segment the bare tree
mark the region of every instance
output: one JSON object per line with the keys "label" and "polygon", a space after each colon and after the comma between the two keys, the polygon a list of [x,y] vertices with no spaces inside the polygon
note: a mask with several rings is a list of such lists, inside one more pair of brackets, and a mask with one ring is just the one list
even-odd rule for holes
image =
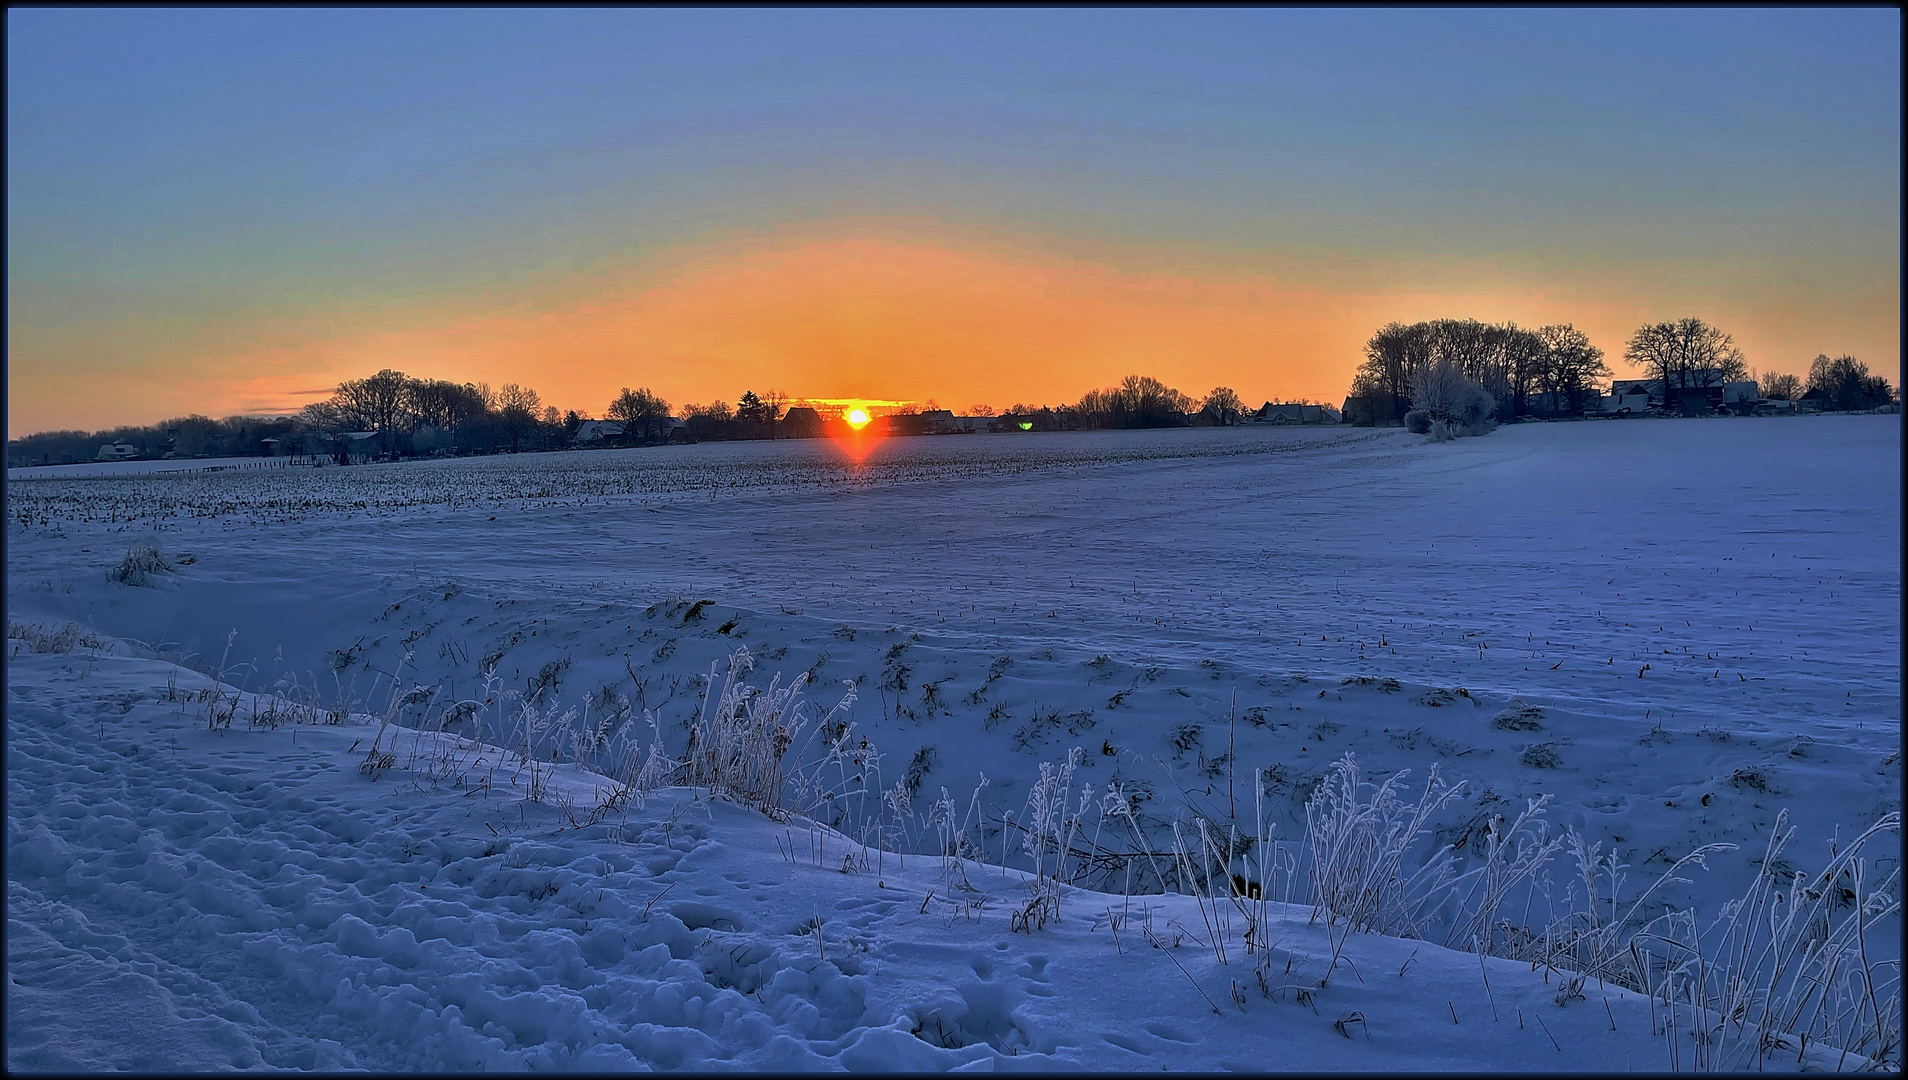
{"label": "bare tree", "polygon": [[497,395],[497,402],[506,436],[509,440],[511,453],[519,452],[525,438],[534,433],[541,406],[540,396],[532,389],[512,383],[503,385]]}
{"label": "bare tree", "polygon": [[1569,324],[1554,324],[1536,331],[1542,346],[1541,362],[1542,382],[1553,401],[1567,399],[1570,412],[1579,416],[1584,410],[1584,401],[1600,382],[1610,376],[1602,350],[1590,342],[1586,334]]}
{"label": "bare tree", "polygon": [[412,380],[407,387],[408,406],[417,424],[453,431],[484,415],[489,409],[484,397],[475,385],[436,380]]}
{"label": "bare tree", "polygon": [[332,399],[339,418],[355,429],[377,431],[380,450],[394,449],[396,435],[414,430],[415,420],[410,408],[410,380],[401,372],[384,368],[374,375],[362,379],[345,381],[339,385]]}
{"label": "bare tree", "polygon": [[725,399],[717,399],[707,404],[692,404],[685,406],[685,414],[686,418],[705,417],[717,421],[724,422],[734,419],[734,410]]}
{"label": "bare tree", "polygon": [[1402,420],[1411,403],[1411,383],[1417,372],[1430,363],[1434,357],[1435,347],[1429,325],[1425,323],[1406,325],[1394,322],[1381,327],[1366,344],[1366,355],[1353,389],[1363,400],[1361,407],[1374,411],[1374,422],[1392,424]]}
{"label": "bare tree", "polygon": [[608,418],[622,422],[626,444],[633,444],[638,441],[653,441],[662,437],[669,417],[669,404],[646,387],[633,391],[625,386],[605,411]]}
{"label": "bare tree", "polygon": [[1762,376],[1759,381],[1759,388],[1761,396],[1769,399],[1793,401],[1801,395],[1802,381],[1795,374],[1769,373]]}
{"label": "bare tree", "polygon": [[780,419],[790,398],[788,394],[782,390],[772,389],[765,392],[761,398],[763,409],[762,417],[764,421],[771,424]]}
{"label": "bare tree", "polygon": [[1831,359],[1824,355],[1819,355],[1811,364],[1808,380],[1808,391],[1820,391],[1827,397],[1830,408],[1845,411],[1865,409],[1891,403],[1894,399],[1893,389],[1885,378],[1871,374],[1866,364],[1851,356],[1845,355]]}
{"label": "bare tree", "polygon": [[1748,370],[1744,356],[1729,335],[1697,318],[1685,318],[1674,321],[1643,325],[1633,334],[1626,348],[1624,359],[1643,368],[1661,385],[1665,406],[1673,406],[1688,400],[1690,391],[1745,379]]}
{"label": "bare tree", "polygon": [[1222,423],[1230,423],[1245,413],[1245,404],[1238,394],[1230,388],[1221,386],[1210,391],[1201,404],[1201,411],[1209,414],[1216,420]]}
{"label": "bare tree", "polygon": [[1549,367],[1548,346],[1542,330],[1530,331],[1507,323],[1502,348],[1505,386],[1500,395],[1501,403],[1507,406],[1510,418],[1529,413],[1529,398],[1543,382]]}
{"label": "bare tree", "polygon": [[1119,386],[1107,392],[1115,427],[1134,427],[1174,426],[1185,423],[1185,415],[1193,405],[1190,397],[1153,377],[1130,375],[1124,378]]}

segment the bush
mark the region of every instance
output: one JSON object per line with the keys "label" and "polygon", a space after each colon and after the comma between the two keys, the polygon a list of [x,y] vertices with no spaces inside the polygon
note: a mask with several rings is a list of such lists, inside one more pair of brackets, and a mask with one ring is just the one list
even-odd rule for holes
{"label": "bush", "polygon": [[[1425,431],[1433,441],[1445,441],[1456,437],[1486,434],[1496,427],[1497,402],[1493,395],[1478,383],[1464,375],[1459,367],[1448,360],[1439,360],[1420,371],[1413,381],[1412,388],[1414,412],[1421,413]],[[1410,413],[1406,424],[1410,427]]]}
{"label": "bush", "polygon": [[139,587],[153,587],[157,581],[155,574],[172,570],[157,544],[149,540],[132,546],[120,565],[108,572],[109,579],[118,583]]}
{"label": "bush", "polygon": [[1407,430],[1414,434],[1426,435],[1430,433],[1431,427],[1431,419],[1428,413],[1422,410],[1411,410],[1404,416],[1404,423]]}

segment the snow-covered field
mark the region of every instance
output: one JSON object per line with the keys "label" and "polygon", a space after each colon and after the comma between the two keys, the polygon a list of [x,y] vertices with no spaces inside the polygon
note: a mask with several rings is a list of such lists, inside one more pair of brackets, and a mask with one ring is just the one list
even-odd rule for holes
{"label": "snow-covered field", "polygon": [[7,470],[9,480],[51,479],[66,479],[86,477],[127,477],[161,473],[242,471],[259,471],[291,468],[291,458],[235,457],[81,462],[72,464],[15,467]]}
{"label": "snow-covered field", "polygon": [[[1232,901],[1158,894],[1158,860],[1078,864],[1058,921],[1019,933],[1030,788],[1078,745],[1080,783],[1127,792],[1152,852],[1202,820],[1251,832],[1258,811],[1295,858],[1309,799],[1345,752],[1370,776],[1408,768],[1413,799],[1431,767],[1467,784],[1428,829],[1468,869],[1486,861],[1490,821],[1551,794],[1545,816],[1627,863],[1626,903],[1701,844],[1737,844],[1653,895],[1643,914],[1690,906],[1707,921],[1753,884],[1778,811],[1798,830],[1785,862],[1813,872],[1843,840],[1900,806],[1900,427],[1896,416],[1520,425],[1441,446],[1395,431],[1264,428],[896,440],[857,465],[826,443],[730,444],[329,469],[9,479],[9,1066],[491,1067],[1662,1068],[1698,1060],[1691,1038],[1670,1058],[1663,1004],[1612,986],[1558,1004],[1557,973],[1443,948],[1451,925],[1430,924],[1422,940],[1353,936],[1341,971],[1309,907],[1269,905],[1268,951],[1216,945],[1207,920]],[[757,685],[804,674],[822,711],[858,687],[845,716],[880,753],[863,786],[899,791],[818,812],[848,836],[663,789],[615,819],[575,827],[648,740],[647,708],[678,755],[711,670],[748,649]],[[347,719],[207,730],[204,673]],[[570,761],[533,803],[521,783],[524,718],[503,691],[537,697],[547,747]],[[944,787],[987,850],[958,890],[928,818]],[[368,776],[358,768],[387,710],[407,729],[397,762]],[[131,545],[154,540],[169,563],[142,587],[110,579]],[[843,862],[874,827],[893,833],[869,867]],[[417,735],[460,699],[478,703],[444,734]],[[1892,833],[1868,868],[1870,886],[1897,867]],[[578,751],[573,734],[609,715],[604,742]],[[1270,875],[1272,900],[1301,899],[1306,883]],[[1558,857],[1553,893],[1571,889],[1576,864]],[[1869,947],[1900,957],[1892,920]]]}

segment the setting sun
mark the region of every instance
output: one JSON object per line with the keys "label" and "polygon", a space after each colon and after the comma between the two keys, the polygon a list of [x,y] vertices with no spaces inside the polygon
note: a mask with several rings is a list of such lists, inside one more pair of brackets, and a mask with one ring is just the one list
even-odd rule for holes
{"label": "setting sun", "polygon": [[860,429],[866,426],[871,420],[870,414],[863,408],[856,407],[849,410],[845,415],[846,422],[855,429]]}

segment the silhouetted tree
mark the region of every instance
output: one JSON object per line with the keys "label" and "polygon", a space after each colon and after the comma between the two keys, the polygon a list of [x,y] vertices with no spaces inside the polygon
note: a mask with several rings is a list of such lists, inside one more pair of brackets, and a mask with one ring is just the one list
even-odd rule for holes
{"label": "silhouetted tree", "polygon": [[1553,404],[1560,399],[1567,401],[1569,413],[1581,416],[1585,407],[1585,400],[1611,373],[1604,361],[1602,350],[1590,342],[1586,334],[1568,323],[1541,327],[1536,334],[1542,348],[1538,365],[1544,390],[1551,395]]}
{"label": "silhouetted tree", "polygon": [[606,410],[606,417],[623,423],[625,445],[654,441],[666,432],[670,414],[668,402],[645,387],[633,391],[625,386]]}
{"label": "silhouetted tree", "polygon": [[379,450],[386,451],[394,450],[397,434],[410,432],[414,425],[411,409],[410,380],[400,371],[385,368],[372,376],[340,383],[332,401],[357,430],[377,431]]}
{"label": "silhouetted tree", "polygon": [[1121,428],[1176,426],[1185,424],[1193,403],[1190,397],[1152,377],[1129,375],[1116,387],[1087,392],[1075,408],[1083,426],[1107,426]]}
{"label": "silhouetted tree", "polygon": [[536,432],[538,415],[541,405],[540,397],[535,390],[511,383],[503,386],[497,394],[497,404],[504,433],[512,453],[519,452],[525,440]]}
{"label": "silhouetted tree", "polygon": [[1434,358],[1435,346],[1429,325],[1425,323],[1409,325],[1393,322],[1381,327],[1366,344],[1366,355],[1354,384],[1354,395],[1362,399],[1358,405],[1348,401],[1347,409],[1356,411],[1373,410],[1373,423],[1389,425],[1401,421],[1410,404],[1412,378]]}
{"label": "silhouetted tree", "polygon": [[1643,368],[1662,388],[1665,406],[1687,405],[1690,391],[1746,379],[1748,369],[1744,356],[1728,334],[1696,318],[1684,318],[1671,322],[1645,324],[1633,334],[1626,348],[1624,359]]}
{"label": "silhouetted tree", "polygon": [[1768,373],[1762,376],[1759,381],[1759,391],[1762,397],[1774,400],[1783,400],[1792,401],[1799,397],[1802,389],[1802,382],[1795,374]]}
{"label": "silhouetted tree", "polygon": [[1811,364],[1808,379],[1808,391],[1822,391],[1827,399],[1827,407],[1834,410],[1851,411],[1872,408],[1891,403],[1894,399],[1893,389],[1884,377],[1870,374],[1866,364],[1851,356],[1845,355],[1831,359],[1825,355],[1819,355]]}
{"label": "silhouetted tree", "polygon": [[1206,395],[1201,405],[1201,411],[1211,415],[1214,420],[1220,423],[1233,423],[1245,413],[1245,404],[1236,392],[1230,388],[1221,386],[1215,388]]}

